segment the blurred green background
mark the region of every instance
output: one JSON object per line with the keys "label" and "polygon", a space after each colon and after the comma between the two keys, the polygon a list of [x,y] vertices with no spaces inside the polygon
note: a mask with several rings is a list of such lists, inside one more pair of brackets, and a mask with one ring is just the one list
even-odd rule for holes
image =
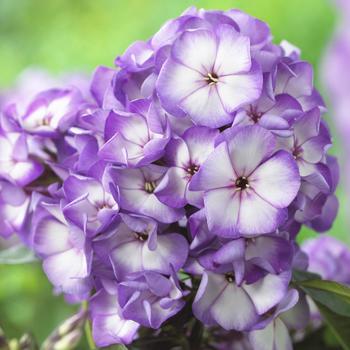
{"label": "blurred green background", "polygon": [[[159,28],[162,23],[168,19],[177,16],[189,6],[224,9],[239,8],[269,23],[276,42],[286,39],[302,49],[302,57],[314,64],[316,72],[316,85],[322,90],[319,77],[322,55],[332,35],[337,16],[330,0],[191,0],[16,0],[0,0],[0,89],[9,86],[23,69],[29,66],[41,66],[54,73],[76,70],[90,73],[98,64],[112,65],[115,57],[123,52],[127,46],[135,40],[146,39]],[[31,331],[41,340],[62,320],[77,308],[65,304],[61,297],[53,296],[52,290],[38,263],[24,266],[0,266],[0,324],[9,336],[18,336],[25,331]],[[350,243],[346,222],[346,195],[340,186],[338,193],[341,203],[341,210],[333,228],[330,233]],[[335,146],[332,152],[342,158],[341,146],[335,135]],[[312,235],[311,231],[303,230],[300,240]],[[331,112],[327,118],[332,127]],[[333,127],[333,135],[337,134]]]}

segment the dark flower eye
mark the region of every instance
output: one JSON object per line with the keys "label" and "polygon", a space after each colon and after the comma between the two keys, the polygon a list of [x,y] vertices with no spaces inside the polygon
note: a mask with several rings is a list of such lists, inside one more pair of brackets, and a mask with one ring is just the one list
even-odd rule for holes
{"label": "dark flower eye", "polygon": [[249,182],[247,178],[245,177],[239,177],[235,182],[236,187],[241,188],[239,189],[243,190],[249,187]]}

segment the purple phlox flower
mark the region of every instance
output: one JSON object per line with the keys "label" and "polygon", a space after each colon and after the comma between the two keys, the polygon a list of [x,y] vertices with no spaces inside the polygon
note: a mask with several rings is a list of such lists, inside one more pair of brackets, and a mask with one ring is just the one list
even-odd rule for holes
{"label": "purple phlox flower", "polygon": [[300,114],[301,107],[297,100],[286,94],[282,94],[278,95],[272,99],[266,94],[264,89],[262,95],[256,102],[246,106],[238,112],[234,120],[233,125],[248,125],[257,124],[271,131],[275,134],[281,136],[290,136],[292,132],[291,129],[291,121],[295,116]]}
{"label": "purple phlox flower", "polygon": [[[193,309],[194,315],[206,325],[218,325],[227,330],[247,331],[252,329],[257,322],[259,321],[260,317],[277,305],[286,295],[291,275],[289,271],[284,272],[279,275],[268,274],[264,277],[250,284],[244,283],[238,286],[235,281],[235,276],[230,272],[223,274],[218,274],[206,271],[202,276],[202,280],[193,304]],[[275,292],[271,293],[272,289]]]}
{"label": "purple phlox flower", "polygon": [[121,209],[138,214],[149,216],[163,223],[169,223],[177,221],[183,217],[185,211],[181,208],[172,208],[161,202],[157,197],[156,192],[158,185],[165,173],[167,168],[155,165],[148,165],[150,166],[134,169],[123,169],[111,168],[111,175],[114,180],[115,185],[118,187],[120,194],[120,198],[119,202]]}
{"label": "purple phlox flower", "polygon": [[130,46],[127,49],[122,56],[118,56],[115,61],[115,64],[121,68],[131,72],[136,72],[144,70],[152,67],[153,63],[153,56],[154,50],[149,42],[140,41],[136,41]]}
{"label": "purple phlox flower", "polygon": [[170,141],[167,147],[164,159],[166,163],[170,167],[155,191],[158,198],[164,203],[172,207],[182,207],[189,204],[199,207],[203,206],[203,193],[199,192],[191,191],[188,187],[193,175],[198,171],[200,167],[209,155],[214,149],[215,140],[219,133],[217,130],[213,130],[205,127],[193,127],[186,130],[181,138],[175,138]]}
{"label": "purple phlox flower", "polygon": [[106,166],[104,161],[99,160],[98,156],[99,146],[99,140],[95,137],[91,135],[81,134],[76,135],[68,135],[62,139],[56,141],[57,154],[57,160],[54,162],[49,162],[49,164],[55,171],[59,168],[67,174],[64,178],[66,178],[72,172],[92,177],[97,167],[100,168]]}
{"label": "purple phlox flower", "polygon": [[255,269],[275,274],[291,269],[294,250],[292,245],[285,237],[276,235],[263,235],[248,239],[240,238],[242,239],[229,240],[217,236],[209,231],[204,218],[204,209],[189,217],[189,228],[193,239],[190,248],[190,255],[197,258],[199,263],[207,270],[220,273],[231,269],[235,272],[236,280],[238,284],[242,281],[246,272]]}
{"label": "purple phlox flower", "polygon": [[24,192],[22,188],[3,180],[0,180],[0,219],[1,223],[0,232],[0,236],[7,238],[13,234],[18,233],[21,229],[25,221],[29,205],[30,199],[28,195]]}
{"label": "purple phlox flower", "polygon": [[158,226],[156,221],[150,218],[133,215],[120,214],[120,222],[110,232],[95,239],[95,249],[102,253],[101,254],[108,255],[113,267],[114,272],[118,280],[125,280],[129,274],[138,272],[151,271],[157,272],[166,275],[170,275],[173,270],[177,271],[183,266],[186,261],[188,253],[188,244],[185,238],[178,233],[158,232]]}
{"label": "purple phlox flower", "polygon": [[90,311],[92,322],[92,331],[94,340],[97,346],[102,347],[118,343],[127,344],[131,343],[137,335],[139,324],[131,320],[127,320],[122,316],[122,312],[118,302],[118,297],[117,293],[113,294],[108,293],[105,289],[100,289],[90,300]]}
{"label": "purple phlox flower", "polygon": [[279,316],[281,314],[292,308],[298,301],[298,292],[292,289],[288,291],[286,295],[277,306],[274,311],[272,316],[268,317],[268,319],[263,321],[262,326],[264,326],[263,329],[255,330],[249,333],[249,340],[252,346],[253,350],[261,350],[259,349],[268,350],[280,349],[283,350],[293,350],[292,341],[288,329],[285,324]]}
{"label": "purple phlox flower", "polygon": [[288,57],[286,58],[281,58],[275,66],[275,68],[271,73],[270,78],[271,82],[267,84],[270,88],[268,93],[272,96],[280,94],[287,94],[298,100],[304,111],[308,111],[313,108],[318,107],[323,111],[325,111],[325,105],[323,100],[317,91],[313,86],[313,67],[307,62],[299,60],[295,61]]}
{"label": "purple phlox flower", "polygon": [[[107,95],[108,99],[103,105],[112,107],[116,105],[123,106],[127,108],[130,103],[135,100],[142,99],[147,99],[152,97],[154,93],[154,88],[156,80],[157,75],[153,72],[153,68],[136,72],[131,72],[124,70],[119,70],[116,74],[113,80],[112,92],[112,96]],[[121,109],[119,106],[115,109]]]}
{"label": "purple phlox flower", "polygon": [[140,274],[129,275],[127,280],[119,284],[118,291],[119,302],[122,309],[122,314],[126,319],[130,319],[146,327],[157,329],[168,319],[180,311],[183,307],[185,303],[183,299],[184,293],[180,288],[176,275],[172,273],[171,277],[167,277],[155,272],[148,271]]}
{"label": "purple phlox flower", "polygon": [[350,284],[350,273],[348,267],[350,263],[350,251],[349,247],[335,238],[325,235],[324,236],[308,240],[302,244],[301,249],[309,256],[309,263],[308,270],[315,273],[320,274],[322,278],[336,281],[340,283]]}
{"label": "purple phlox flower", "polygon": [[252,50],[256,51],[263,48],[263,47],[271,42],[272,38],[269,26],[264,22],[245,13],[239,10],[233,9],[225,12],[226,15],[233,19],[238,26],[239,26],[239,30],[242,35],[249,37]]}
{"label": "purple phlox flower", "polygon": [[157,92],[162,104],[167,111],[180,117],[188,114],[196,124],[212,127],[219,127],[230,123],[233,119],[233,114],[240,106],[254,101],[260,96],[262,87],[262,76],[261,71],[257,64],[251,60],[249,38],[238,33],[231,25],[220,25],[215,30],[200,29],[192,31],[185,31],[173,44],[170,56],[161,69],[157,82]]}
{"label": "purple phlox flower", "polygon": [[339,180],[339,167],[335,158],[327,155],[326,160],[326,164],[320,163],[315,166],[315,171],[314,173],[303,178],[300,191],[295,202],[296,209],[295,218],[298,222],[307,224],[317,231],[322,232],[329,230],[333,223],[338,211],[338,201],[334,194],[336,188]]}
{"label": "purple phlox flower", "polygon": [[90,243],[86,238],[85,232],[76,226],[68,223],[62,213],[60,204],[47,204],[43,203],[36,208],[33,241],[33,249],[43,260],[43,268],[51,283],[55,286],[58,291],[79,296],[86,298],[91,288],[90,274],[92,259],[92,251]]}
{"label": "purple phlox flower", "polygon": [[317,107],[303,114],[297,119],[293,125],[293,134],[292,136],[279,139],[279,144],[282,149],[285,149],[292,153],[298,165],[301,176],[306,176],[316,171],[314,165],[324,160],[325,155],[328,149],[331,145],[331,140],[327,129],[321,122],[320,110]]}
{"label": "purple phlox flower", "polygon": [[3,96],[0,96],[0,105],[7,106],[15,103],[20,114],[24,114],[25,110],[35,95],[42,91],[43,91],[52,87],[61,88],[68,86],[66,85],[77,88],[84,93],[84,96],[89,97],[88,90],[88,85],[89,79],[85,74],[77,72],[67,72],[58,76],[53,76],[47,71],[39,67],[29,67],[20,73],[13,86],[10,88],[4,91]]}
{"label": "purple phlox flower", "polygon": [[244,332],[239,332],[231,330],[227,331],[219,327],[211,327],[209,331],[211,335],[212,340],[210,341],[210,345],[213,349],[222,350],[252,350],[248,337],[248,334]]}
{"label": "purple phlox flower", "polygon": [[122,108],[122,103],[119,101],[117,99],[114,92],[114,82],[117,70],[103,66],[98,66],[95,71],[92,78],[90,88],[91,93],[98,105],[104,110],[111,110],[115,108],[118,109]]}
{"label": "purple phlox flower", "polygon": [[83,176],[75,175],[71,175],[63,182],[63,189],[67,203],[63,208],[63,212],[66,218],[77,226],[82,230],[86,229],[87,233],[93,235],[102,231],[111,224],[118,214],[119,206],[111,192],[110,188],[112,180],[109,177],[109,172],[105,171],[104,175],[101,180]]}
{"label": "purple phlox flower", "polygon": [[301,52],[301,50],[297,47],[291,43],[286,40],[282,40],[280,44],[281,49],[282,47],[283,52],[283,56],[291,58],[293,61],[297,61],[300,60]]}
{"label": "purple phlox flower", "polygon": [[170,128],[168,123],[162,127],[157,123],[152,122],[158,115],[151,115],[157,112],[152,106],[151,102],[147,100],[138,100],[131,103],[128,112],[118,111],[111,112],[106,121],[105,134],[106,143],[102,147],[99,153],[101,158],[113,163],[130,167],[139,167],[149,164],[158,159],[163,155],[164,149],[170,138]]}
{"label": "purple phlox flower", "polygon": [[276,151],[276,144],[274,136],[268,131],[258,126],[248,126],[240,129],[229,138],[218,145],[193,177],[188,189],[204,191],[204,202],[209,229],[214,230],[219,235],[227,237],[236,237],[240,235],[250,236],[265,233],[274,232],[287,218],[287,208],[297,194],[300,186],[300,179],[297,166],[291,155],[284,151]]}
{"label": "purple phlox flower", "polygon": [[0,147],[1,151],[0,156],[0,176],[12,182],[21,186],[25,186],[39,177],[44,170],[42,165],[31,157],[29,153],[27,136],[23,133],[13,132],[5,132],[0,129]]}
{"label": "purple phlox flower", "polygon": [[36,95],[24,114],[19,117],[19,122],[24,130],[29,133],[36,134],[41,136],[52,137],[58,136],[58,134],[66,131],[75,122],[78,110],[85,103],[78,89],[68,89],[64,90],[58,89],[52,89],[50,90],[44,91]]}

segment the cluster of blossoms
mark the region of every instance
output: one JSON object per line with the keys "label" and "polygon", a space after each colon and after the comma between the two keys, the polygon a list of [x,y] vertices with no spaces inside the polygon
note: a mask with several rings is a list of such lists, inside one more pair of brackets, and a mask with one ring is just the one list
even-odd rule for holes
{"label": "cluster of blossoms", "polygon": [[182,317],[185,335],[192,333],[194,317],[204,327],[207,335],[201,348],[236,349],[237,343],[249,349],[292,349],[289,331],[305,327],[309,313],[305,297],[290,285],[292,268],[307,269],[307,258],[294,241],[303,224],[323,233],[330,228],[337,212],[337,202],[334,193],[338,180],[337,160],[327,154],[332,139],[322,116],[326,107],[313,85],[313,71],[310,64],[301,60],[299,50],[286,42],[275,46],[268,26],[263,22],[237,10],[207,11],[190,8],[179,17],[166,23],[151,39],[134,43],[115,62],[116,68],[98,67],[87,90],[70,87],[41,91],[24,107],[13,103],[2,105],[0,139],[0,201],[1,235],[7,237],[15,232],[43,260],[43,269],[57,292],[63,292],[69,302],[88,300],[94,339],[98,346],[133,342],[147,328],[157,330],[177,317]]}

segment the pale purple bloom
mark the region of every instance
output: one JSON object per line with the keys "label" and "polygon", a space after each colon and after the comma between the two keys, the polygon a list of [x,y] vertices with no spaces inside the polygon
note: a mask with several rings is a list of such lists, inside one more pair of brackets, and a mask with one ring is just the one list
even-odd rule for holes
{"label": "pale purple bloom", "polygon": [[125,318],[134,320],[144,326],[157,329],[169,318],[180,311],[183,307],[185,303],[183,299],[183,292],[180,288],[176,276],[166,277],[155,272],[146,272],[143,274],[138,274],[130,275],[128,280],[119,284],[118,291],[119,302],[122,309],[122,313]]}
{"label": "pale purple bloom", "polygon": [[50,137],[55,137],[58,133],[66,131],[75,121],[77,113],[83,102],[83,98],[78,90],[66,90],[52,89],[40,93],[36,96],[28,107],[24,115],[19,117],[19,122],[22,128],[29,133]]}
{"label": "pale purple bloom", "polygon": [[307,240],[302,244],[301,249],[308,255],[309,261],[308,270],[318,274],[324,279],[333,280],[342,283],[350,284],[350,274],[349,270],[350,258],[350,250],[348,246],[333,237],[327,235],[313,239]]}
{"label": "pale purple bloom", "polygon": [[181,117],[188,114],[196,124],[214,127],[219,127],[232,122],[234,113],[238,108],[259,98],[262,86],[262,75],[259,67],[251,59],[249,38],[238,33],[233,27],[226,25],[219,25],[215,31],[200,29],[192,31],[185,31],[174,43],[171,49],[171,55],[162,68],[157,83],[157,91],[164,108],[171,113]]}
{"label": "pale purple bloom", "polygon": [[87,296],[91,287],[91,280],[90,275],[92,259],[92,252],[90,243],[86,238],[86,233],[76,226],[69,224],[62,214],[61,209],[59,204],[45,204],[43,203],[41,207],[37,207],[35,213],[36,217],[34,220],[35,224],[34,228],[33,245],[34,250],[43,260],[43,268],[50,281],[56,288],[59,291],[69,294],[79,295],[83,298]]}
{"label": "pale purple bloom", "polygon": [[105,132],[106,143],[102,147],[99,153],[101,158],[113,163],[130,167],[138,167],[149,164],[158,159],[163,155],[164,149],[170,138],[170,130],[168,122],[160,131],[156,126],[155,118],[159,118],[157,112],[149,100],[138,100],[130,104],[130,110],[126,112],[120,111],[115,111],[111,112],[106,121]]}
{"label": "pale purple bloom", "polygon": [[292,132],[291,129],[291,125],[294,117],[300,113],[301,107],[297,100],[286,94],[280,94],[273,98],[266,95],[265,90],[259,100],[252,104],[248,105],[237,113],[233,125],[248,125],[257,124],[281,136],[290,136]]}
{"label": "pale purple bloom", "polygon": [[273,312],[273,315],[264,320],[265,325],[249,333],[248,337],[253,350],[273,350],[277,349],[286,350],[293,350],[291,335],[290,337],[288,326],[295,325],[298,327],[297,322],[302,320],[303,316],[298,309],[296,313],[293,309],[295,309],[298,302],[299,296],[297,290],[291,289],[286,294],[286,295],[277,306]]}
{"label": "pale purple bloom", "polygon": [[283,148],[291,152],[297,162],[301,176],[306,176],[311,174],[316,171],[315,166],[314,165],[322,161],[327,151],[331,144],[330,136],[329,136],[328,131],[322,123],[321,125],[321,117],[319,108],[315,108],[300,116],[293,124],[293,136],[278,139],[282,149]]}
{"label": "pale purple bloom", "polygon": [[29,153],[27,136],[23,133],[17,132],[5,132],[0,129],[0,176],[12,182],[21,186],[25,186],[39,177],[44,170],[42,165],[37,160],[33,159]]}
{"label": "pale purple bloom", "polygon": [[[300,179],[296,164],[291,155],[284,151],[276,151],[276,144],[275,139],[271,133],[258,126],[249,126],[238,130],[230,139],[219,144],[202,166],[191,182],[190,189],[205,191],[204,200],[209,229],[214,230],[220,235],[228,237],[236,237],[240,235],[255,235],[275,231],[287,218],[287,207],[293,201],[300,187]],[[226,208],[224,214],[222,208]]]}
{"label": "pale purple bloom", "polygon": [[90,310],[92,322],[92,329],[94,340],[97,346],[102,347],[118,343],[128,344],[132,342],[136,336],[139,326],[139,324],[131,320],[126,320],[122,315],[121,309],[118,302],[118,298],[117,294],[111,294],[101,288],[91,299],[90,302]]}
{"label": "pale purple bloom", "polygon": [[[194,315],[206,325],[219,325],[227,330],[232,330],[244,331],[251,330],[259,320],[260,316],[266,313],[280,302],[286,294],[290,277],[290,272],[285,272],[279,275],[273,275],[269,274],[257,281],[250,284],[244,283],[240,285],[236,284],[234,275],[230,273],[222,274],[217,274],[210,272],[204,272],[193,306]],[[236,313],[232,310],[240,310]],[[274,293],[270,294],[273,289]]]}
{"label": "pale purple bloom", "polygon": [[118,280],[124,280],[129,275],[136,272],[153,271],[169,275],[171,274],[173,270],[178,271],[184,264],[187,258],[188,250],[188,243],[184,237],[176,233],[158,232],[158,226],[156,221],[150,218],[120,214],[121,219],[117,226],[108,233],[99,237],[95,241],[96,249],[103,254],[107,254],[112,264],[115,275]]}
{"label": "pale purple bloom", "polygon": [[108,173],[107,171],[101,182],[97,179],[75,175],[71,175],[63,182],[63,190],[68,204],[63,207],[63,212],[66,218],[77,226],[82,230],[86,229],[90,234],[99,232],[108,226],[116,216],[119,210],[119,205],[115,200],[109,188],[111,180],[108,177]]}
{"label": "pale purple bloom", "polygon": [[24,223],[28,209],[30,200],[27,194],[19,187],[13,184],[6,181],[0,180],[0,219],[1,223],[0,230],[0,235],[6,238],[20,231]]}
{"label": "pale purple bloom", "polygon": [[233,269],[237,279],[242,280],[245,271],[254,268],[256,271],[273,273],[280,273],[290,269],[294,252],[293,246],[286,238],[281,235],[274,235],[266,234],[252,238],[229,240],[225,238],[219,237],[213,232],[209,230],[206,222],[204,210],[200,210],[194,214],[189,218],[189,229],[193,239],[190,248],[190,255],[196,258],[205,269],[218,272]]}
{"label": "pale purple bloom", "polygon": [[215,140],[218,135],[218,131],[203,127],[193,127],[186,130],[181,138],[175,138],[170,141],[166,149],[165,156],[166,164],[170,167],[157,188],[156,193],[157,197],[164,203],[172,207],[182,207],[187,204],[191,204],[200,207],[203,205],[203,193],[189,190],[189,184],[194,174],[198,171],[200,167],[209,155],[214,149]]}
{"label": "pale purple bloom", "polygon": [[315,166],[315,171],[302,179],[300,190],[293,206],[291,207],[296,207],[294,217],[298,222],[307,224],[320,233],[330,229],[337,214],[338,210],[338,201],[334,194],[336,188],[339,180],[339,167],[335,158],[327,155],[326,160],[326,164],[320,163]]}
{"label": "pale purple bloom", "polygon": [[157,188],[166,171],[166,168],[154,165],[149,165],[151,166],[135,169],[111,169],[111,175],[115,182],[115,185],[118,187],[120,195],[119,203],[122,209],[127,211],[149,216],[161,222],[166,223],[174,222],[182,218],[184,214],[183,208],[172,208],[165,204],[159,201],[156,194]]}

